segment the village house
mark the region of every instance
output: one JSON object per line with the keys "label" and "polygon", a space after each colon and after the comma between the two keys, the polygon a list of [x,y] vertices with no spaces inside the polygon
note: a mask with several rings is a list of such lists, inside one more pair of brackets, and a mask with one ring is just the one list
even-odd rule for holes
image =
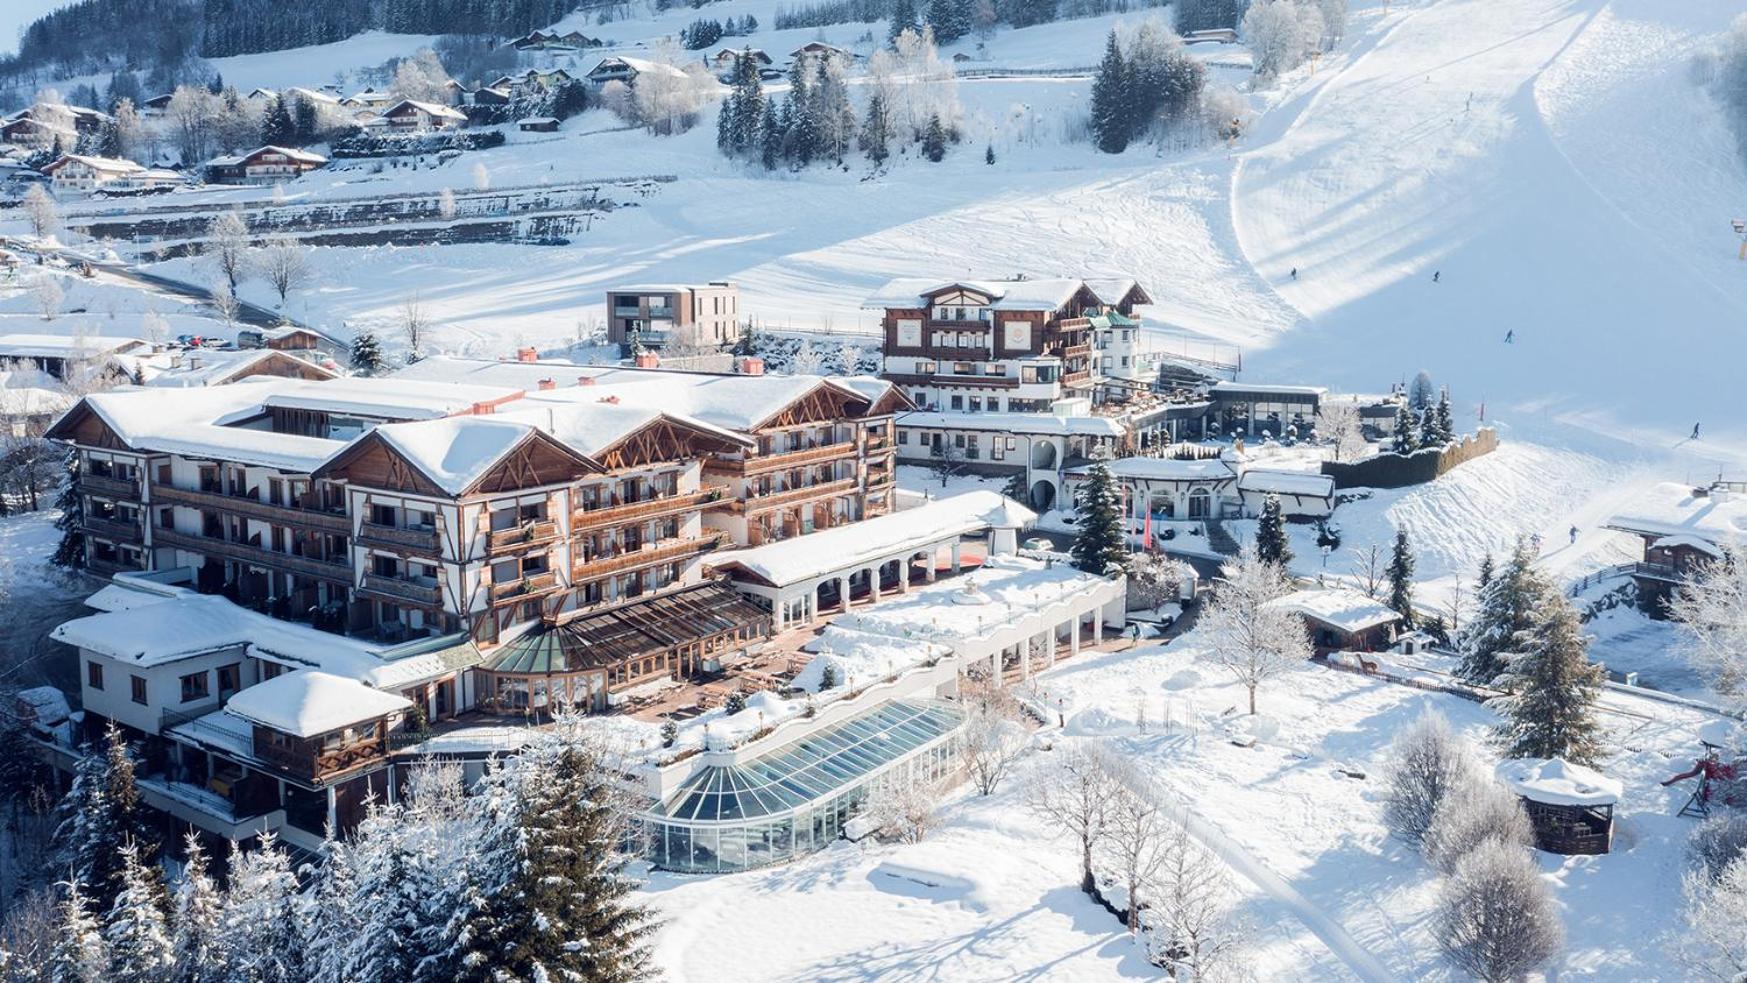
{"label": "village house", "polygon": [[576,51],[588,48],[602,46],[604,42],[598,39],[588,37],[575,30],[563,33],[536,30],[526,35],[504,42],[505,46],[511,47],[518,51]]}
{"label": "village house", "polygon": [[148,341],[135,338],[85,335],[77,336],[26,334],[0,335],[0,363],[37,369],[64,382],[84,371],[95,371],[116,378],[130,377],[139,357],[151,355],[152,347]]}
{"label": "village house", "polygon": [[167,113],[169,104],[174,95],[166,93],[143,100],[137,107],[142,118],[149,119],[158,119],[164,117]]}
{"label": "village house", "polygon": [[1323,588],[1297,591],[1269,603],[1299,615],[1306,624],[1316,656],[1323,657],[1332,652],[1379,652],[1394,643],[1396,630],[1402,619],[1399,613],[1361,592],[1346,588]]}
{"label": "village house", "polygon": [[401,100],[381,113],[381,118],[386,120],[389,128],[397,132],[423,132],[458,128],[466,125],[467,117],[456,109],[442,104],[409,100]]}
{"label": "village house", "polygon": [[337,378],[337,371],[281,351],[268,349],[254,350],[214,350],[195,348],[158,354],[152,361],[158,364],[146,375],[147,386],[184,388],[223,385],[254,377],[278,377],[318,381]]}
{"label": "village house", "polygon": [[853,59],[854,54],[846,49],[815,40],[807,43],[793,50],[789,54],[790,60],[798,60],[810,57],[823,57],[832,56],[847,59]]}
{"label": "village house", "polygon": [[701,285],[667,284],[626,285],[610,288],[606,294],[609,341],[620,346],[622,353],[629,356],[635,347],[657,352],[672,347],[724,347],[737,341],[741,335],[737,285],[728,281],[712,281]]}
{"label": "village house", "polygon": [[761,49],[736,48],[727,46],[720,49],[704,60],[714,74],[725,79],[736,71],[740,60],[743,56],[750,56],[760,72],[773,66],[773,59]]}
{"label": "village house", "polygon": [[130,160],[70,154],[64,155],[42,168],[42,172],[50,177],[51,183],[57,193],[86,193],[146,171],[143,166]]}
{"label": "village house", "polygon": [[553,117],[530,117],[517,121],[518,130],[524,132],[556,132],[559,127],[560,121]]}
{"label": "village house", "polygon": [[69,127],[35,119],[25,117],[12,119],[0,124],[0,141],[10,145],[43,149],[73,147],[77,139],[77,133]]}
{"label": "village house", "polygon": [[1696,487],[1673,482],[1661,482],[1605,522],[1606,528],[1629,534],[1641,541],[1641,559],[1621,566],[1620,570],[1633,578],[1640,606],[1653,617],[1665,616],[1668,599],[1679,585],[1702,571],[1709,564],[1723,559],[1724,544],[1747,541],[1747,482],[1718,480],[1708,485]]}
{"label": "village house", "polygon": [[612,56],[602,60],[585,75],[586,80],[597,87],[616,80],[632,87],[640,75],[653,73],[680,80],[685,77],[684,71],[672,65],[628,56]]}
{"label": "village house", "polygon": [[299,149],[273,146],[265,146],[243,154],[214,158],[205,165],[206,179],[209,183],[265,185],[276,184],[295,179],[303,174],[326,165],[328,160],[321,155]]}

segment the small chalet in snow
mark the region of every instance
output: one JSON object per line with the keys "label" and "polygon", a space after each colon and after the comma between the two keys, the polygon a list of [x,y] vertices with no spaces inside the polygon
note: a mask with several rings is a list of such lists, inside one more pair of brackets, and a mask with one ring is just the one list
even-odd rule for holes
{"label": "small chalet in snow", "polygon": [[556,132],[559,127],[559,120],[553,117],[531,117],[518,121],[517,127],[520,131],[529,132]]}
{"label": "small chalet in snow", "polygon": [[442,104],[411,100],[402,100],[381,113],[391,130],[398,132],[420,132],[458,128],[466,125],[467,117],[456,109]]}
{"label": "small chalet in snow", "polygon": [[601,40],[588,37],[575,30],[562,33],[535,30],[524,36],[510,40],[504,44],[518,51],[573,51],[604,45]]}
{"label": "small chalet in snow", "polygon": [[327,165],[327,159],[321,155],[303,150],[268,145],[244,154],[215,158],[206,164],[206,178],[209,183],[230,184],[273,184],[294,179],[309,171]]}
{"label": "small chalet in snow", "polygon": [[851,60],[854,56],[850,51],[821,41],[812,41],[790,52],[790,58],[796,60],[809,57],[820,57],[833,56]]}
{"label": "small chalet in snow", "polygon": [[1640,606],[1655,617],[1661,615],[1672,592],[1680,584],[1700,572],[1705,565],[1723,558],[1722,545],[1732,541],[1747,542],[1747,482],[1719,480],[1706,487],[1695,487],[1664,481],[1606,522],[1606,528],[1637,536],[1642,542],[1642,560],[1626,567],[1636,584]]}
{"label": "small chalet in snow", "polygon": [[1382,651],[1394,642],[1395,628],[1401,620],[1400,613],[1358,591],[1344,588],[1329,588],[1297,591],[1270,603],[1299,615],[1306,623],[1316,655],[1323,656],[1335,651],[1358,652]]}
{"label": "small chalet in snow", "polygon": [[633,86],[640,75],[653,73],[681,79],[686,76],[682,70],[672,65],[628,56],[612,56],[604,59],[586,74],[586,79],[591,83],[598,86],[615,80]]}
{"label": "small chalet in snow", "polygon": [[163,117],[167,112],[169,104],[172,98],[172,94],[167,93],[144,100],[137,107],[141,116],[148,119]]}
{"label": "small chalet in snow", "polygon": [[507,106],[512,100],[512,95],[508,88],[493,86],[485,86],[470,92],[469,99],[472,105],[481,106]]}
{"label": "small chalet in snow", "polygon": [[70,154],[62,156],[41,169],[49,177],[55,190],[60,193],[89,192],[146,171],[142,165],[130,160]]}
{"label": "small chalet in snow", "polygon": [[372,107],[376,108],[385,107],[392,104],[396,101],[394,96],[390,93],[377,90],[371,87],[367,87],[359,92],[340,100],[340,104],[352,107]]}
{"label": "small chalet in snow", "polygon": [[191,388],[230,384],[246,378],[275,377],[320,381],[337,378],[337,372],[286,352],[269,349],[225,351],[192,349],[158,356],[168,364],[147,380],[147,385],[155,387]]}
{"label": "small chalet in snow", "polygon": [[1290,518],[1316,519],[1331,516],[1336,506],[1335,483],[1333,477],[1318,472],[1263,469],[1244,469],[1238,480],[1237,487],[1246,515],[1260,515],[1269,495],[1277,497],[1283,514]]}
{"label": "small chalet in snow", "polygon": [[285,352],[298,353],[300,357],[310,354],[319,354],[337,358],[349,351],[348,346],[312,328],[293,325],[282,325],[272,328],[245,328],[238,332],[238,347],[243,349],[262,348]]}
{"label": "small chalet in snow", "polygon": [[713,71],[719,74],[725,74],[733,72],[743,56],[751,57],[760,70],[773,66],[773,59],[762,49],[723,47],[706,60]]}
{"label": "small chalet in snow", "polygon": [[152,348],[148,342],[137,338],[90,336],[79,338],[67,336],[27,334],[0,335],[0,362],[17,363],[40,370],[64,381],[77,366],[107,362],[118,371],[129,373],[133,367],[132,358],[149,354]]}
{"label": "small chalet in snow", "polygon": [[0,141],[10,145],[47,148],[56,146],[71,147],[78,137],[74,129],[26,117],[10,120],[0,124]]}
{"label": "small chalet in snow", "polygon": [[1495,777],[1519,796],[1529,817],[1538,849],[1561,855],[1596,855],[1610,853],[1613,829],[1613,809],[1623,793],[1623,784],[1597,771],[1559,759],[1526,758],[1502,760],[1495,768]]}

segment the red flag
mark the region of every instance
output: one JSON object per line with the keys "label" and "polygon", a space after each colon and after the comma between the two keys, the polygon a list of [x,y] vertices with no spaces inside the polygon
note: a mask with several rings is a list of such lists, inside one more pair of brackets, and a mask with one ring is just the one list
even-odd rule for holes
{"label": "red flag", "polygon": [[1146,511],[1143,530],[1143,548],[1148,551],[1153,550],[1152,525],[1152,515],[1149,502]]}

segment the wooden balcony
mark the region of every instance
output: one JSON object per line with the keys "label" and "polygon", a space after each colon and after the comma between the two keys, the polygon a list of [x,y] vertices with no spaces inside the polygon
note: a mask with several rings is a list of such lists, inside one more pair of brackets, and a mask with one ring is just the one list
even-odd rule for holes
{"label": "wooden balcony", "polygon": [[842,479],[764,495],[755,495],[747,500],[735,502],[735,510],[749,515],[779,508],[806,501],[850,493],[856,489],[855,479]]}
{"label": "wooden balcony", "polygon": [[1019,380],[1011,376],[995,376],[972,374],[938,373],[930,375],[887,373],[882,377],[898,386],[931,386],[997,388],[1018,388]]}
{"label": "wooden balcony", "polygon": [[1068,372],[1064,373],[1061,378],[1061,384],[1068,387],[1090,383],[1091,375],[1090,370],[1081,370],[1083,371]]}
{"label": "wooden balcony", "polygon": [[720,497],[721,489],[711,488],[693,492],[683,493],[630,503],[607,504],[591,509],[579,509],[572,513],[572,533],[654,519],[692,511]]}
{"label": "wooden balcony", "polygon": [[440,550],[438,531],[434,528],[410,528],[390,526],[366,521],[360,524],[357,538],[360,545],[371,545],[393,549],[432,555],[438,554]]}
{"label": "wooden balcony", "polygon": [[253,749],[255,757],[262,762],[293,776],[308,780],[326,780],[384,758],[388,755],[387,741],[380,734],[326,749],[315,739],[301,739],[288,747],[261,738],[258,727]]}
{"label": "wooden balcony", "polygon": [[153,526],[153,545],[179,548],[206,555],[224,558],[348,584],[352,583],[352,569],[350,563],[294,554],[277,552],[248,543],[232,542],[217,538],[189,534]]}
{"label": "wooden balcony", "polygon": [[573,581],[578,583],[631,570],[687,559],[716,549],[729,540],[726,532],[716,531],[696,537],[671,539],[654,545],[647,545],[638,550],[626,551],[610,556],[598,556],[581,561],[573,569]]}
{"label": "wooden balcony", "polygon": [[440,606],[442,598],[441,586],[435,584],[428,584],[375,574],[366,573],[360,586],[360,592],[377,595],[391,601],[430,607]]}
{"label": "wooden balcony", "polygon": [[280,524],[306,527],[341,535],[350,534],[350,519],[342,512],[320,511],[270,503],[254,498],[209,491],[185,489],[153,482],[151,490],[153,504],[165,503],[221,511]]}
{"label": "wooden balcony", "polygon": [[1065,359],[1081,357],[1089,357],[1092,352],[1092,346],[1088,343],[1076,344],[1066,346],[1061,353],[1061,357]]}
{"label": "wooden balcony", "polygon": [[135,543],[143,541],[142,529],[139,523],[99,518],[87,515],[81,520],[81,526],[86,534],[110,540]]}
{"label": "wooden balcony", "polygon": [[869,454],[876,454],[889,449],[895,449],[894,439],[888,435],[870,436],[865,440],[865,451]]}
{"label": "wooden balcony", "polygon": [[137,481],[126,481],[110,477],[93,474],[81,474],[79,478],[79,486],[82,493],[114,499],[136,501],[140,499],[140,488]]}
{"label": "wooden balcony", "polygon": [[542,520],[526,523],[520,526],[490,533],[488,550],[492,553],[510,552],[541,544],[555,541],[558,537],[558,526],[554,520]]}
{"label": "wooden balcony", "polygon": [[491,585],[491,597],[494,604],[518,601],[548,593],[559,586],[554,572],[546,572],[514,581]]}
{"label": "wooden balcony", "polygon": [[813,465],[843,459],[852,459],[858,455],[858,446],[854,440],[845,440],[796,450],[762,454],[739,461],[710,460],[706,464],[706,470],[741,475],[756,475],[778,470]]}

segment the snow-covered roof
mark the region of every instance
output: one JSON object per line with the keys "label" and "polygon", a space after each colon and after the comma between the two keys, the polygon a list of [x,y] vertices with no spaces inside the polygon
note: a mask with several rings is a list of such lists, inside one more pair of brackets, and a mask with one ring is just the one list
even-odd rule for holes
{"label": "snow-covered roof", "polygon": [[387,424],[372,431],[446,492],[458,496],[511,452],[534,428],[525,422],[487,415],[450,417],[407,423]]}
{"label": "snow-covered roof", "polygon": [[49,726],[68,719],[71,712],[65,693],[50,684],[19,690],[13,695],[20,707],[28,710],[33,717],[32,723],[44,726]]}
{"label": "snow-covered roof", "polygon": [[407,99],[403,99],[385,111],[385,115],[393,113],[403,107],[410,107],[431,116],[464,121],[467,117],[462,113],[446,105],[428,102]]}
{"label": "snow-covered roof", "polygon": [[1261,394],[1307,396],[1323,396],[1327,394],[1327,387],[1313,386],[1273,384],[1254,384],[1229,381],[1218,381],[1209,390],[1216,394],[1242,394],[1246,393]]}
{"label": "snow-covered roof", "polygon": [[[164,369],[147,381],[147,385],[153,387],[191,388],[209,386],[221,383],[261,363],[289,356],[272,349],[245,349],[233,351],[200,350],[184,357],[181,363]],[[335,374],[311,363],[305,363],[312,370],[332,378]]]}
{"label": "snow-covered roof", "polygon": [[781,541],[713,556],[707,563],[720,569],[737,568],[771,585],[782,586],[822,576],[873,559],[946,539],[1017,522],[1029,526],[1037,514],[993,491],[979,490],[939,499],[920,506]]}
{"label": "snow-covered roof", "polygon": [[298,737],[312,737],[411,709],[412,703],[404,697],[372,688],[354,680],[315,670],[296,670],[243,689],[231,697],[224,708],[226,712],[250,722]]}
{"label": "snow-covered roof", "polygon": [[[319,165],[327,163],[327,158],[316,153],[296,148],[289,148],[276,145],[265,145],[231,159],[232,163],[241,163],[246,162],[261,154],[270,152],[281,154],[297,162]],[[213,163],[219,162],[216,158]]]}
{"label": "snow-covered roof", "polygon": [[909,593],[834,617],[831,624],[844,629],[954,646],[1012,622],[1017,616],[1040,610],[1063,599],[1109,584],[1105,579],[1085,573],[1066,563],[1050,563],[1011,555],[989,556],[982,567],[961,577],[922,586],[912,585]]}
{"label": "snow-covered roof", "polygon": [[1017,434],[1122,436],[1125,431],[1120,419],[1098,416],[1062,416],[1046,413],[996,413],[957,411],[915,411],[901,414],[896,419],[897,425],[901,427],[988,431]]}
{"label": "snow-covered roof", "polygon": [[36,334],[0,334],[0,359],[35,357],[64,358],[78,358],[127,351],[148,345],[143,339],[115,336],[80,336]]}
{"label": "snow-covered roof", "polygon": [[1270,603],[1347,633],[1354,634],[1401,620],[1400,614],[1383,604],[1358,591],[1342,588],[1327,588],[1297,591]]}
{"label": "snow-covered roof", "polygon": [[49,387],[18,384],[3,377],[21,374],[0,372],[0,418],[24,416],[44,416],[63,412],[75,402],[75,396],[63,390]]}
{"label": "snow-covered roof", "polygon": [[1248,469],[1241,474],[1238,483],[1239,490],[1286,495],[1322,498],[1332,498],[1335,490],[1334,477],[1315,472],[1286,470]]}
{"label": "snow-covered roof", "polygon": [[1644,536],[1661,538],[1684,536],[1717,545],[1733,540],[1747,539],[1747,495],[1720,490],[1697,496],[1691,486],[1674,482],[1663,482],[1657,484],[1607,521],[1607,527]]}
{"label": "snow-covered roof", "polygon": [[[1226,461],[1218,457],[1193,460],[1146,457],[1128,457],[1105,462],[1111,474],[1118,479],[1142,480],[1207,482],[1226,482],[1236,477],[1236,473]],[[1077,477],[1090,474],[1090,466],[1074,469],[1070,474]]]}
{"label": "snow-covered roof", "polygon": [[685,71],[672,65],[629,56],[613,56],[604,59],[589,71],[591,75],[616,63],[638,74],[652,73],[669,75],[675,77],[685,77]]}
{"label": "snow-covered roof", "polygon": [[929,306],[928,298],[958,286],[990,298],[990,307],[999,310],[1032,311],[1055,311],[1066,305],[1079,290],[1087,285],[1084,280],[1069,278],[974,279],[946,281],[924,278],[899,278],[889,282],[864,301],[862,306],[870,308],[921,308]]}
{"label": "snow-covered roof", "polygon": [[84,605],[100,612],[124,611],[166,602],[193,592],[185,588],[166,586],[163,591],[141,589],[128,583],[119,580],[103,587],[85,599]]}
{"label": "snow-covered roof", "polygon": [[346,377],[317,382],[308,382],[274,393],[263,402],[265,406],[319,411],[377,419],[405,421],[433,419],[471,411],[475,404],[494,403],[514,399],[518,394],[517,390],[493,386],[441,384],[397,377],[388,378]]}
{"label": "snow-covered roof", "polygon": [[1669,549],[1688,548],[1697,550],[1715,558],[1720,558],[1724,555],[1722,549],[1717,545],[1701,537],[1689,534],[1681,534],[1658,538],[1649,545],[1653,549]]}
{"label": "snow-covered roof", "polygon": [[714,435],[733,444],[751,446],[753,441],[737,432],[679,412],[664,412],[654,404],[631,401],[605,402],[597,387],[579,387],[530,392],[525,399],[509,405],[499,416],[524,422],[544,431],[579,452],[593,456],[644,426],[664,418]]}
{"label": "snow-covered roof", "polygon": [[88,395],[80,403],[93,411],[125,444],[139,450],[221,458],[243,463],[307,474],[345,445],[340,441],[225,425],[260,416],[265,399],[280,391],[317,384],[276,377],[252,377],[233,384],[192,389],[129,388]]}
{"label": "snow-covered roof", "polygon": [[299,96],[316,103],[331,104],[338,104],[338,98],[330,94],[303,87],[289,87],[282,92],[284,97]]}
{"label": "snow-covered roof", "polygon": [[84,165],[92,170],[118,174],[130,173],[144,171],[144,166],[131,160],[76,154],[66,154],[42,168],[43,173],[50,173],[70,163],[76,162]]}
{"label": "snow-covered roof", "polygon": [[[1103,305],[1115,306],[1140,285],[1134,277],[1120,276],[1118,277],[1096,277],[1084,279],[1085,284]],[[1142,304],[1151,301],[1142,289]]]}
{"label": "snow-covered roof", "polygon": [[1526,758],[1502,760],[1495,768],[1496,777],[1521,797],[1543,804],[1573,806],[1601,806],[1616,803],[1624,792],[1622,783],[1589,768],[1559,759]]}

